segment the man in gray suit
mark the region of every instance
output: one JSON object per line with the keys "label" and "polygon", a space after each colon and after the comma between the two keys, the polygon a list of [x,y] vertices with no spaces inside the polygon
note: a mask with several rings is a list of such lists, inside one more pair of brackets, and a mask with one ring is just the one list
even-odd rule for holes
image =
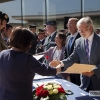
{"label": "man in gray suit", "polygon": [[[77,23],[77,27],[79,32],[82,37],[80,37],[80,38],[76,40],[74,50],[73,52],[68,58],[61,61],[64,65],[63,71],[64,70],[65,70],[69,67],[75,63],[87,64],[94,65],[97,67],[90,72],[83,73],[81,76],[81,83],[80,88],[86,91],[93,90],[100,90],[100,37],[95,33],[94,32],[93,28],[93,24],[92,20],[88,17],[84,17],[80,19]],[[88,44],[87,42],[88,39]],[[54,64],[54,61],[53,62]]]}

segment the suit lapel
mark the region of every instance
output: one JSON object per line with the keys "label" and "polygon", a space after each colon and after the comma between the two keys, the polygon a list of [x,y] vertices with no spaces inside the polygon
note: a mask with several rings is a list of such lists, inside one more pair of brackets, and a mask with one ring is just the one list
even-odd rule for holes
{"label": "suit lapel", "polygon": [[[77,38],[81,37],[79,33],[78,33],[73,42],[71,46],[70,52],[68,52],[67,53],[67,55],[70,55],[72,52],[74,48],[74,46],[76,39],[79,39]],[[69,41],[71,37],[71,36],[70,34],[67,44],[67,52],[68,51],[68,47]]]}
{"label": "suit lapel", "polygon": [[43,39],[42,44],[43,45],[45,40],[46,39]]}
{"label": "suit lapel", "polygon": [[90,63],[94,57],[95,54],[99,43],[98,41],[98,37],[94,32],[93,42],[92,43],[90,55]]}
{"label": "suit lapel", "polygon": [[68,38],[67,45],[66,43],[67,51],[67,55],[69,55],[68,47],[70,38],[71,38],[71,34]]}
{"label": "suit lapel", "polygon": [[82,49],[81,47],[81,49],[83,56],[81,57],[86,58],[86,62],[89,63],[86,56],[85,45],[85,40],[82,36],[81,39],[82,37],[81,42]]}
{"label": "suit lapel", "polygon": [[49,42],[54,41],[55,41],[55,37],[57,33],[56,31],[50,39]]}
{"label": "suit lapel", "polygon": [[81,37],[79,33],[78,33],[73,42],[71,48],[70,53],[73,51],[75,42],[76,40],[77,39]]}

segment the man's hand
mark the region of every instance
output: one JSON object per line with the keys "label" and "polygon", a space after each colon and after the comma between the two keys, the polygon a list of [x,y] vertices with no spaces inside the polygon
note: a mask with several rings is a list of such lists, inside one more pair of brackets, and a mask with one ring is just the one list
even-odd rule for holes
{"label": "man's hand", "polygon": [[95,73],[92,71],[91,72],[87,72],[81,73],[86,76],[90,77]]}
{"label": "man's hand", "polygon": [[50,62],[49,65],[55,67],[57,67],[60,63],[61,65],[61,62],[57,60],[54,60]]}
{"label": "man's hand", "polygon": [[55,73],[57,74],[61,71],[61,67],[65,66],[64,65],[63,62],[55,60],[54,60],[50,62],[49,65],[56,68],[57,72]]}

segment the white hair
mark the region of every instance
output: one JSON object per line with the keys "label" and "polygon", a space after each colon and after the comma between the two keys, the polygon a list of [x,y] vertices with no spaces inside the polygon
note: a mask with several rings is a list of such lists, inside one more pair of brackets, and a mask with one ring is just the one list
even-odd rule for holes
{"label": "white hair", "polygon": [[77,23],[77,26],[81,25],[83,23],[87,24],[87,26],[88,26],[92,25],[93,27],[93,22],[90,17],[85,17],[81,18]]}

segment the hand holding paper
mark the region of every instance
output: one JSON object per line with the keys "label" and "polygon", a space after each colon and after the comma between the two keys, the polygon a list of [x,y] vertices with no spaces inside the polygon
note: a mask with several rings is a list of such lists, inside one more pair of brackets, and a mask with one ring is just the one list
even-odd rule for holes
{"label": "hand holding paper", "polygon": [[92,71],[88,72],[87,72],[81,73],[86,76],[90,77],[95,73]]}

